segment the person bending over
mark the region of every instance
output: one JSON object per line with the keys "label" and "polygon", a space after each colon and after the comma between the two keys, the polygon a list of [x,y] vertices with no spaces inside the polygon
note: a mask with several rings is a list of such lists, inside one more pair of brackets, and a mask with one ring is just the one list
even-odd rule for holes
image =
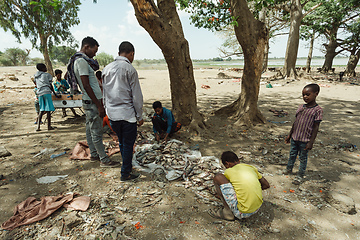
{"label": "person bending over", "polygon": [[175,119],[172,112],[164,107],[162,107],[162,105],[160,101],[155,101],[153,104],[153,108],[155,112],[152,118],[153,128],[153,130],[155,134],[156,141],[160,141],[161,138],[163,138],[165,142],[167,141],[169,136],[176,132],[181,128],[181,124],[177,122],[175,122]]}
{"label": "person bending over", "polygon": [[238,157],[234,152],[226,151],[221,155],[221,160],[226,169],[224,174],[219,173],[215,175],[214,179],[213,179],[216,191],[217,197],[221,199],[224,206],[225,207],[216,212],[210,210],[209,213],[212,217],[228,220],[247,218],[251,216],[257,212],[263,203],[262,190],[269,188],[270,186],[268,182],[258,171],[255,167],[250,165],[241,163]]}

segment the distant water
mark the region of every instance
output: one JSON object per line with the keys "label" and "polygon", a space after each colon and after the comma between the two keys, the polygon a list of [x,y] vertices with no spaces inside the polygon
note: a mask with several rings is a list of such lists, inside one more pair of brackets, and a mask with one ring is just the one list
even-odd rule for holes
{"label": "distant water", "polygon": [[[234,60],[229,62],[227,61],[215,62],[209,64],[218,66],[225,65],[232,65],[243,66],[244,64],[243,60]],[[333,61],[333,66],[346,66],[348,61],[348,58],[335,58]],[[283,66],[284,64],[284,59],[269,59],[268,66]],[[315,66],[321,67],[323,64],[325,59],[319,58],[314,58],[316,59],[312,59],[311,64],[312,67],[317,67]],[[306,64],[306,59],[301,58],[297,60],[296,65],[299,66],[305,66]]]}

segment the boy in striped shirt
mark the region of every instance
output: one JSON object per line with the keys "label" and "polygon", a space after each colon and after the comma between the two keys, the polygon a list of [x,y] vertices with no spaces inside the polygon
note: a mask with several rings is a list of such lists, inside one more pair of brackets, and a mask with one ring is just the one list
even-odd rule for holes
{"label": "boy in striped shirt", "polygon": [[308,151],[312,149],[315,139],[317,135],[320,123],[323,117],[323,110],[316,102],[316,98],[319,94],[320,88],[318,84],[309,84],[304,87],[302,92],[303,98],[306,104],[300,105],[296,113],[296,118],[292,126],[291,130],[289,134],[284,141],[287,143],[291,143],[290,155],[286,170],[283,172],[286,174],[291,174],[297,155],[299,155],[300,163],[299,170],[296,178],[294,179],[293,184],[299,185],[304,177],[307,164],[307,159]]}

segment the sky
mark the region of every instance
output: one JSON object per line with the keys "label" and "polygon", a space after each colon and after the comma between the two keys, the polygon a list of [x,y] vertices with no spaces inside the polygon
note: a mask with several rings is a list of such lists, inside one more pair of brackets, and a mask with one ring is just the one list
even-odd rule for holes
{"label": "sky", "polygon": [[[135,46],[135,59],[162,59],[163,57],[160,49],[153,41],[149,35],[138,23],[135,16],[133,8],[130,2],[126,0],[98,0],[95,5],[92,0],[82,0],[79,13],[80,24],[71,28],[71,32],[79,43],[84,37],[89,36],[93,37],[98,41],[100,45],[98,53],[103,52],[116,56],[118,51],[119,44],[123,41],[130,41]],[[218,57],[220,56],[219,48],[224,41],[219,35],[205,29],[199,29],[190,24],[189,16],[186,12],[178,11],[182,23],[185,36],[189,43],[191,59],[206,59]],[[22,49],[32,49],[31,43],[26,39],[22,38],[22,42],[20,45],[10,32],[5,32],[0,28],[0,51],[4,52],[6,48],[18,47]],[[287,40],[287,34],[273,39],[270,44],[270,52],[269,57],[275,57],[280,58],[285,56]],[[306,42],[300,41],[298,57],[306,57],[308,53],[308,47]],[[42,53],[34,49],[30,52],[30,57],[42,57]],[[323,55],[316,47],[313,55],[318,56]]]}

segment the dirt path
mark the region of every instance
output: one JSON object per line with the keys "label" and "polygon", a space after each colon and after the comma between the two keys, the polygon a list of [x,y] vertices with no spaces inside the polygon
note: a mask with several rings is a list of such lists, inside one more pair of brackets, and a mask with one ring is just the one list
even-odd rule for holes
{"label": "dirt path", "polygon": [[[190,136],[183,130],[174,137],[190,146],[198,145],[203,156],[219,156],[224,151],[245,152],[243,162],[256,166],[270,182],[271,189],[264,191],[264,203],[259,213],[246,220],[230,222],[213,219],[207,213],[208,209],[215,208],[218,203],[201,198],[190,189],[184,189],[182,181],[164,182],[156,181],[151,175],[145,174],[134,182],[120,182],[120,169],[100,169],[99,164],[86,161],[72,161],[65,155],[52,159],[47,154],[38,158],[33,156],[45,148],[57,148],[54,153],[67,152],[79,141],[85,140],[84,118],[62,118],[60,110],[54,113],[53,125],[59,128],[55,131],[35,132],[34,120],[33,93],[31,89],[10,89],[0,90],[0,146],[5,146],[13,155],[0,159],[0,174],[4,174],[5,180],[0,181],[0,222],[6,221],[12,214],[13,207],[30,196],[40,197],[70,192],[77,192],[91,197],[92,201],[89,210],[77,214],[61,209],[43,221],[9,231],[0,231],[0,239],[209,239],[360,239],[360,222],[359,213],[351,215],[337,210],[329,199],[331,194],[337,192],[354,200],[358,212],[360,204],[360,194],[358,187],[360,164],[359,150],[349,151],[338,146],[360,145],[359,139],[360,109],[358,93],[360,89],[358,85],[331,82],[324,78],[317,82],[323,86],[317,102],[324,108],[324,117],[314,148],[310,154],[305,182],[299,186],[291,185],[293,177],[280,174],[287,162],[289,147],[283,141],[291,126],[296,109],[302,102],[300,94],[303,86],[311,80],[272,82],[273,88],[261,87],[259,106],[269,123],[249,129],[234,127],[231,119],[210,115],[211,111],[227,104],[236,99],[240,84],[234,79],[216,79],[217,70],[195,70],[198,89],[199,109],[205,113],[208,129],[198,136]],[[169,105],[168,77],[166,71],[139,71],[147,108],[157,96],[150,89],[161,89],[161,101]],[[37,184],[36,178],[50,175],[69,175],[65,179],[49,184]],[[289,115],[280,118],[273,115],[270,109],[285,110]],[[148,121],[139,131],[151,132],[151,126]],[[119,161],[120,155],[116,154],[110,158]],[[202,84],[209,85],[210,89],[201,88]],[[234,72],[226,73],[235,76]]]}

